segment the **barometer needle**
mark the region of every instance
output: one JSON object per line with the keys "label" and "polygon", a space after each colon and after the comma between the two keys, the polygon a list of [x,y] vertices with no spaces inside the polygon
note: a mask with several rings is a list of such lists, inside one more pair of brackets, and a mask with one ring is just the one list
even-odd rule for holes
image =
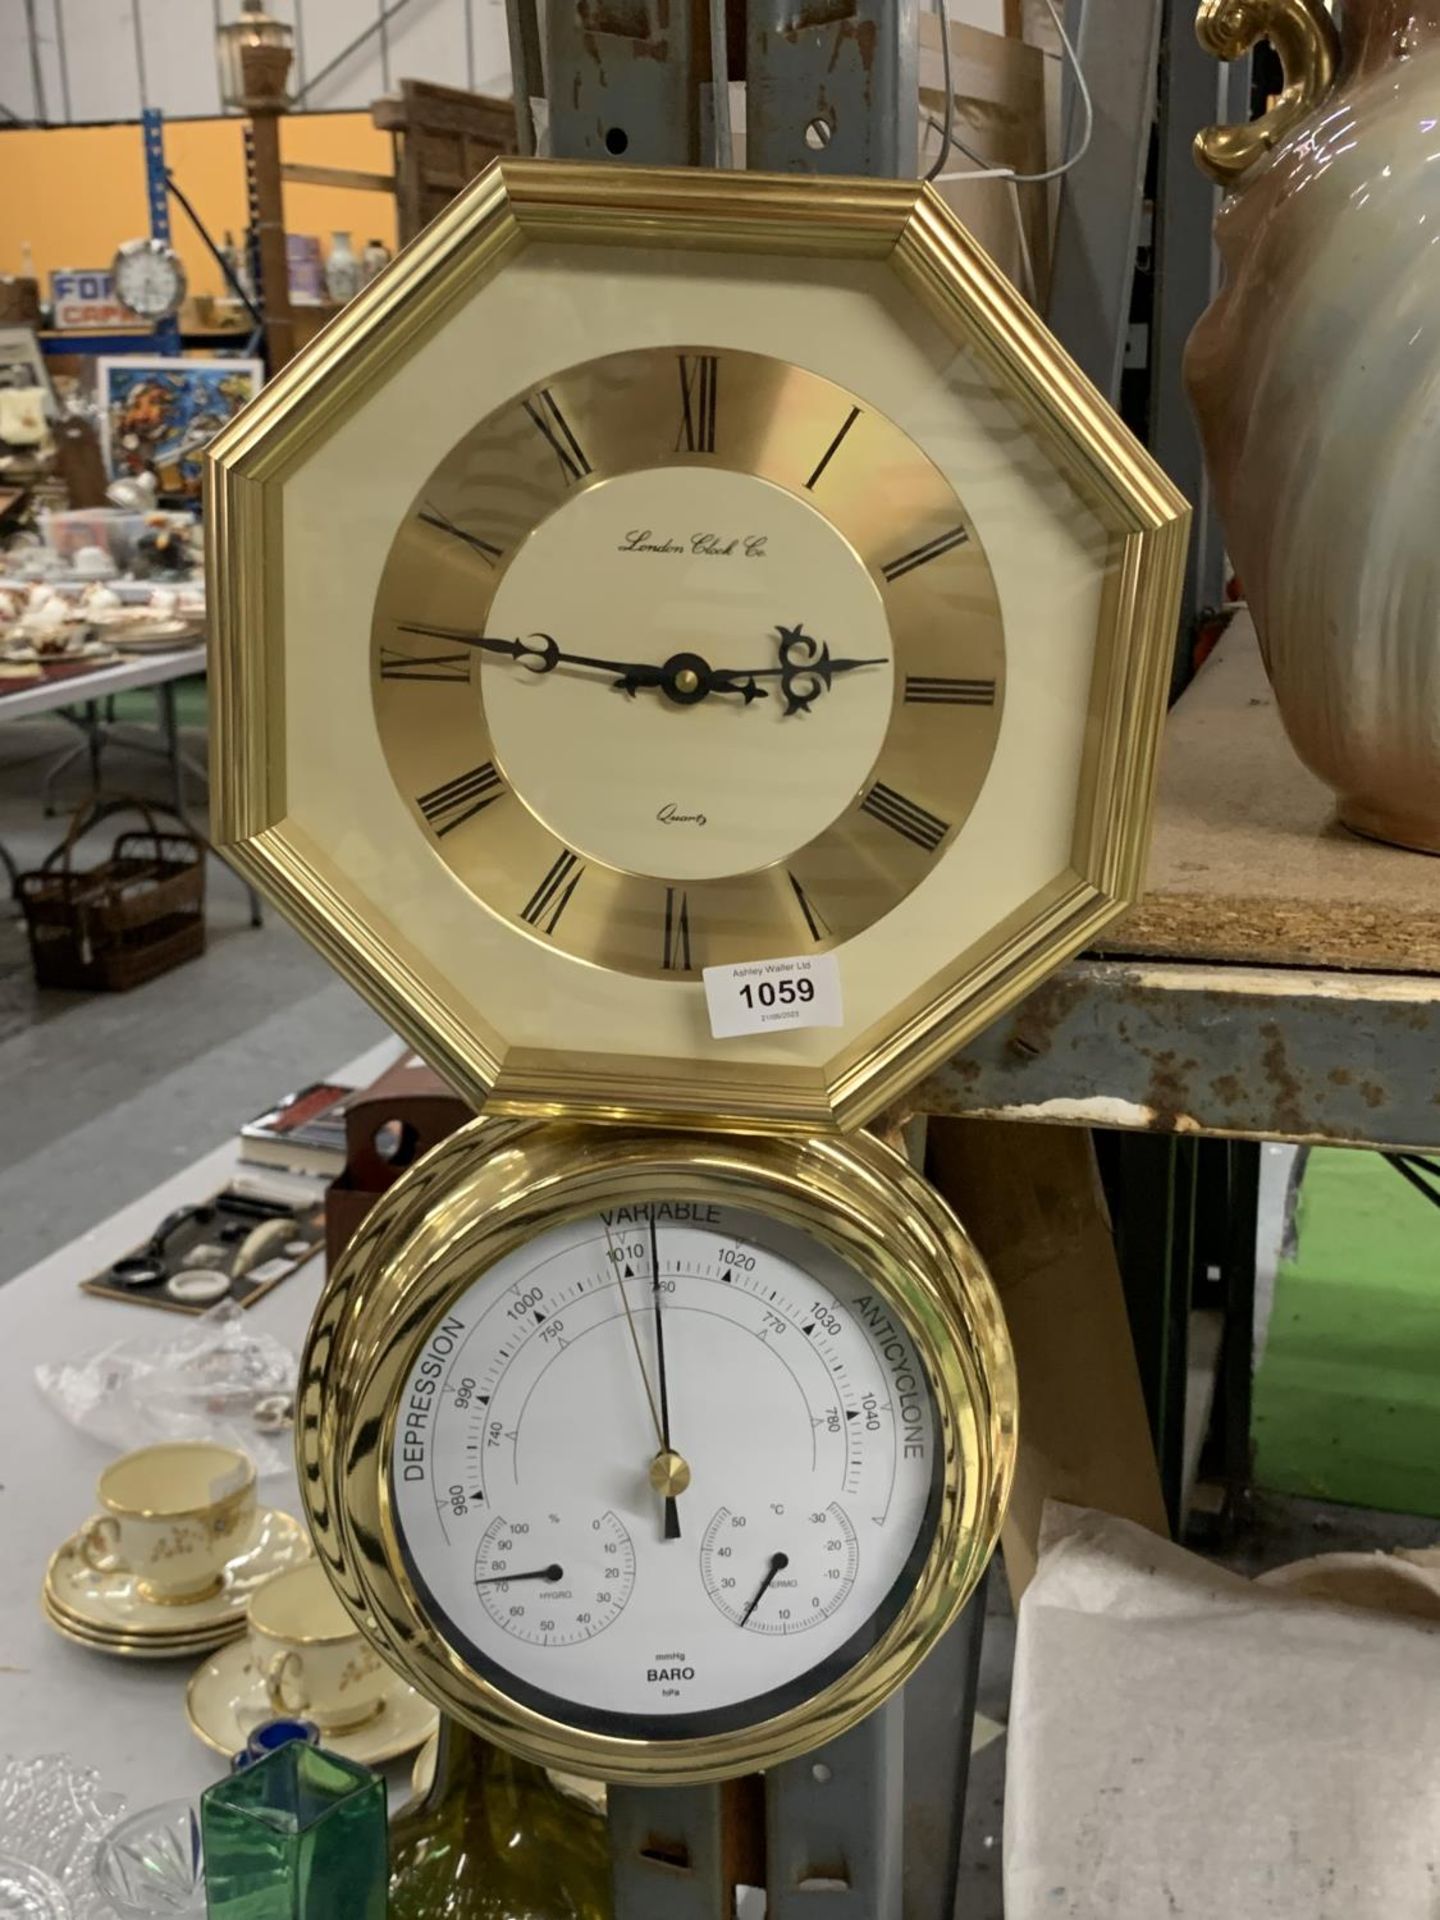
{"label": "barometer needle", "polygon": [[525,1581],[538,1580],[553,1584],[564,1578],[563,1569],[557,1564],[551,1564],[545,1568],[510,1574],[499,1574],[476,1579],[475,1584],[478,1587],[490,1584],[508,1584]]}
{"label": "barometer needle", "polygon": [[[664,1340],[664,1324],[658,1255],[658,1239],[655,1212],[652,1204],[649,1223],[652,1276],[652,1292],[655,1324],[662,1452],[672,1455],[667,1374]],[[666,1494],[664,1510],[664,1536],[666,1540],[677,1540],[681,1538],[677,1499],[673,1494]]]}
{"label": "barometer needle", "polygon": [[778,1574],[789,1565],[788,1555],[781,1551],[772,1555],[770,1563],[758,1589],[743,1613],[738,1624],[743,1628],[748,1622]]}
{"label": "barometer needle", "polygon": [[641,1347],[633,1310],[625,1283],[632,1275],[628,1265],[621,1265],[607,1224],[605,1232],[613,1263],[621,1269],[617,1274],[617,1284],[625,1314],[627,1325],[655,1431],[657,1446],[663,1449],[664,1440],[659,1411]]}

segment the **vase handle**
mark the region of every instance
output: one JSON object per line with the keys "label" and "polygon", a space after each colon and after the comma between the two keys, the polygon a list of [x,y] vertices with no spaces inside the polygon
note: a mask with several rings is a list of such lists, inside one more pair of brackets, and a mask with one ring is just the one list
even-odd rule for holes
{"label": "vase handle", "polygon": [[1235,60],[1263,39],[1271,42],[1281,61],[1285,84],[1274,105],[1253,122],[1231,126],[1218,125],[1201,129],[1194,138],[1194,156],[1201,170],[1228,189],[1323,101],[1333,83],[1340,56],[1340,38],[1321,0],[1200,0],[1195,29],[1202,48],[1223,61]]}

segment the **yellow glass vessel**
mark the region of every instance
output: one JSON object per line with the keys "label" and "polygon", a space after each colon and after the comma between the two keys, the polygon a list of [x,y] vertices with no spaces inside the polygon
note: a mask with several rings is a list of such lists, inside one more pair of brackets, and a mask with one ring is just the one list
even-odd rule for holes
{"label": "yellow glass vessel", "polygon": [[542,1769],[504,1752],[449,1719],[442,1720],[434,1779],[426,1792],[391,1821],[389,1920],[611,1920],[610,1851],[606,1826],[599,1814],[557,1788]]}

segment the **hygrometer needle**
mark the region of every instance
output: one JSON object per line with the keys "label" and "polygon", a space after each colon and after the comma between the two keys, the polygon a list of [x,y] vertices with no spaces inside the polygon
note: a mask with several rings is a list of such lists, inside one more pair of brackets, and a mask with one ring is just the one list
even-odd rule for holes
{"label": "hygrometer needle", "polygon": [[788,1555],[781,1551],[772,1555],[768,1568],[758,1589],[743,1613],[738,1624],[743,1628],[748,1622],[778,1574],[789,1565]]}
{"label": "hygrometer needle", "polygon": [[[672,1454],[666,1361],[664,1341],[664,1323],[658,1254],[658,1237],[654,1207],[652,1203],[649,1225],[652,1275],[652,1291],[655,1325],[662,1448],[664,1455]],[[677,1499],[673,1494],[666,1494],[664,1506],[664,1539],[677,1541],[681,1536]]]}
{"label": "hygrometer needle", "polygon": [[475,1579],[476,1587],[492,1584],[508,1584],[525,1581],[538,1580],[551,1584],[557,1583],[564,1578],[563,1569],[557,1564],[551,1564],[545,1568],[510,1574],[500,1574]]}

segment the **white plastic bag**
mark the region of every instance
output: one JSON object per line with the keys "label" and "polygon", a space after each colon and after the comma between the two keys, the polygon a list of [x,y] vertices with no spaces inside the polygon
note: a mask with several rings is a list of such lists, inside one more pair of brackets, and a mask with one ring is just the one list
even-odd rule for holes
{"label": "white plastic bag", "polygon": [[262,1476],[287,1470],[294,1463],[288,1409],[293,1402],[298,1370],[297,1356],[276,1339],[251,1327],[243,1309],[227,1299],[161,1343],[140,1336],[118,1342],[82,1359],[36,1367],[36,1380],[44,1396],[72,1425],[123,1451],[168,1439],[203,1439],[234,1447],[250,1455]]}

